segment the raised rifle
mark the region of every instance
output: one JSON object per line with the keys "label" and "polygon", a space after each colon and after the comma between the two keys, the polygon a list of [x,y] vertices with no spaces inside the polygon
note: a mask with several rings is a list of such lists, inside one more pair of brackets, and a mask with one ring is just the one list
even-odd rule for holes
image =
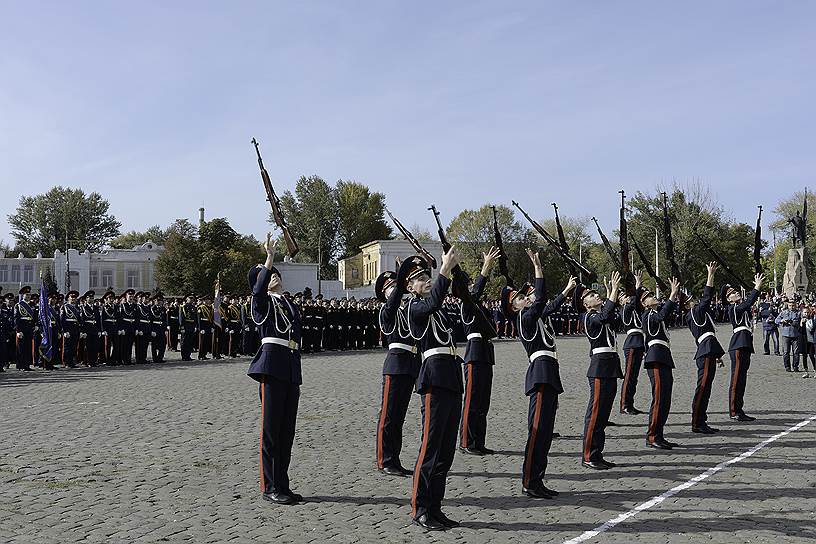
{"label": "raised rifle", "polygon": [[560,243],[537,222],[530,217],[520,206],[516,201],[511,201],[514,206],[519,210],[538,233],[558,254],[569,270],[572,275],[578,275],[579,270],[583,278],[584,282],[590,284],[597,280],[597,274],[587,268],[568,253],[564,251]]}
{"label": "raised rifle", "polygon": [[[483,338],[489,340],[496,337],[497,333],[492,322],[485,313],[479,301],[475,300],[469,288],[469,280],[466,274],[458,264],[451,270],[452,278],[452,293],[460,299],[464,308],[468,308],[476,321],[474,325]],[[450,250],[451,246],[446,237],[445,231],[440,220],[440,215],[435,206],[436,205],[432,205],[427,209],[433,212],[438,228],[438,235],[444,252],[446,253]]]}
{"label": "raised rifle", "polygon": [[747,283],[740,278],[728,265],[725,261],[705,240],[700,234],[694,231],[694,235],[703,246],[711,255],[727,274],[743,288],[747,291],[751,290]]}
{"label": "raised rifle", "polygon": [[625,215],[625,194],[624,190],[620,190],[621,198],[621,204],[619,222],[619,228],[620,254],[623,277],[622,281],[627,294],[634,294],[636,281],[633,273],[631,269],[631,261],[628,232],[628,227]]}
{"label": "raised rifle", "polygon": [[761,226],[762,206],[758,205],[758,218],[756,224],[753,255],[755,266],[755,273],[758,274],[762,273],[763,269],[761,263],[761,247],[762,243],[761,236]]}
{"label": "raised rifle", "polygon": [[680,270],[678,264],[675,259],[675,254],[671,226],[670,218],[668,210],[667,193],[663,191],[662,195],[663,199],[663,226],[666,243],[666,250],[671,269],[672,276],[682,283]]}
{"label": "raised rifle", "polygon": [[385,207],[384,209],[394,224],[404,237],[412,246],[417,254],[421,255],[429,264],[435,270],[437,266],[437,261],[428,251],[424,249],[420,243],[400,221]]}
{"label": "raised rifle", "polygon": [[620,260],[617,254],[611,244],[609,240],[606,236],[601,229],[597,220],[594,216],[592,219],[595,224],[600,237],[601,237],[604,246],[612,262],[616,269],[620,270],[622,268]]}
{"label": "raised rifle", "polygon": [[265,168],[259,149],[259,144],[254,137],[251,141],[255,148],[265,190],[267,195],[267,199],[270,203],[275,224],[281,229],[290,257],[294,257],[299,251],[298,245],[290,231],[283,214],[281,207],[281,203],[275,192],[268,174]]}
{"label": "raised rifle", "polygon": [[663,279],[658,276],[655,270],[651,265],[645,254],[637,243],[633,237],[631,241],[643,265],[647,272],[655,281],[659,288],[666,292],[670,292],[669,287]]}
{"label": "raised rifle", "polygon": [[514,285],[512,279],[509,274],[507,256],[504,249],[502,237],[498,227],[496,207],[495,206],[491,206],[493,218],[494,242],[499,251],[498,263],[500,274],[506,279],[506,285],[512,288]]}
{"label": "raised rifle", "polygon": [[554,209],[555,219],[558,237],[559,242],[562,248],[565,253],[569,254],[570,251],[569,246],[566,240],[565,234],[560,221],[557,204],[555,202],[551,203]]}

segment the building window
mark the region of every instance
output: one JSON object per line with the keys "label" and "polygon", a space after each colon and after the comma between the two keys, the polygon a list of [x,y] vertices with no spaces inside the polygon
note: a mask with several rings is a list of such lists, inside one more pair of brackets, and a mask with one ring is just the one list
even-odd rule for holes
{"label": "building window", "polygon": [[136,288],[140,287],[139,282],[139,270],[128,270],[126,274],[126,288]]}
{"label": "building window", "polygon": [[32,264],[26,264],[23,268],[23,283],[34,283],[34,268]]}
{"label": "building window", "polygon": [[89,278],[90,288],[95,288],[99,287],[98,280],[98,270],[91,270],[89,274]]}
{"label": "building window", "polygon": [[109,269],[105,269],[102,273],[102,287],[104,288],[113,287],[113,270]]}
{"label": "building window", "polygon": [[9,281],[8,276],[8,265],[4,264],[0,266],[0,283],[5,283]]}
{"label": "building window", "polygon": [[351,271],[351,276],[353,279],[357,279],[359,276],[359,272],[357,268],[352,268]]}
{"label": "building window", "polygon": [[21,265],[15,264],[11,266],[11,281],[13,282],[17,282],[17,283],[21,281],[20,266]]}

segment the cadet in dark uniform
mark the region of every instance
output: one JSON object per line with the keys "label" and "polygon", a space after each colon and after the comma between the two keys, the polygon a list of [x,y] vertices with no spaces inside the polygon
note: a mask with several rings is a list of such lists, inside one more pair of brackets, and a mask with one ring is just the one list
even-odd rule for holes
{"label": "cadet in dark uniform", "polygon": [[19,300],[14,307],[14,319],[16,335],[16,366],[18,370],[30,371],[34,358],[34,330],[36,322],[34,309],[28,303],[31,290],[30,286],[25,286],[19,289]]}
{"label": "cadet in dark uniform", "polygon": [[583,330],[590,342],[590,363],[587,373],[589,385],[589,398],[585,417],[582,460],[582,465],[588,468],[599,470],[611,469],[615,464],[605,460],[603,453],[605,442],[605,432],[617,390],[617,379],[623,378],[617,349],[615,327],[618,321],[617,306],[620,282],[620,273],[615,271],[606,285],[608,296],[606,300],[602,299],[596,291],[579,286],[575,292],[575,307],[586,312],[583,319]]}
{"label": "cadet in dark uniform", "polygon": [[184,304],[180,305],[178,317],[181,340],[181,353],[182,361],[192,361],[191,357],[195,344],[198,339],[198,319],[196,306],[194,302],[194,296],[191,294],[186,295]]}
{"label": "cadet in dark uniform", "polygon": [[180,323],[178,318],[179,312],[179,308],[181,300],[177,298],[172,298],[170,303],[167,308],[167,313],[166,317],[169,328],[168,349],[175,352],[179,351],[180,337]]}
{"label": "cadet in dark uniform", "polygon": [[563,393],[555,342],[555,335],[550,316],[561,307],[576,285],[576,278],[571,276],[563,291],[548,303],[544,275],[538,253],[527,248],[527,253],[535,269],[535,285],[533,291],[527,283],[516,291],[506,286],[502,291],[501,301],[509,320],[517,314],[517,334],[524,347],[529,361],[525,379],[525,394],[529,397],[528,420],[528,430],[522,474],[523,494],[535,499],[551,499],[559,494],[544,485],[543,479],[548,463],[548,455],[552,440],[559,395]]}
{"label": "cadet in dark uniform", "polygon": [[643,311],[640,301],[643,292],[642,283],[642,272],[638,270],[635,274],[635,291],[634,295],[621,294],[621,321],[626,335],[623,346],[625,361],[624,379],[621,391],[620,406],[620,414],[636,415],[644,413],[633,405],[640,370],[645,350],[644,334],[642,328],[641,316]]}
{"label": "cadet in dark uniform", "polygon": [[132,358],[133,346],[136,329],[136,317],[137,307],[133,300],[135,293],[135,289],[127,289],[124,294],[126,299],[120,304],[118,316],[119,322],[119,331],[120,340],[119,344],[120,350],[120,359],[123,364],[128,365],[132,364]]}
{"label": "cadet in dark uniform", "polygon": [[686,322],[691,332],[697,346],[695,357],[697,369],[697,382],[692,405],[692,431],[696,433],[712,434],[718,431],[707,424],[707,410],[711,393],[711,389],[716,372],[716,368],[725,353],[717,338],[711,308],[712,299],[714,295],[714,281],[715,273],[718,267],[716,262],[712,262],[707,265],[707,280],[702,297],[697,304],[693,304],[686,317]]}
{"label": "cadet in dark uniform", "polygon": [[118,333],[118,326],[117,324],[119,307],[115,304],[116,296],[113,291],[107,291],[103,296],[103,303],[100,309],[102,333],[102,342],[103,362],[108,365],[117,365],[121,364],[120,352],[119,345],[122,337]]}
{"label": "cadet in dark uniform", "polygon": [[234,295],[229,295],[229,303],[226,309],[227,323],[226,321],[225,329],[228,339],[226,345],[227,350],[225,355],[235,358],[242,349],[242,341],[241,310]]}
{"label": "cadet in dark uniform", "polygon": [[144,292],[137,292],[136,297],[137,301],[135,314],[136,318],[135,325],[135,360],[136,364],[144,364],[149,362],[147,358],[148,350],[151,337],[152,325],[152,315],[150,306],[148,304],[149,294]]}
{"label": "cadet in dark uniform", "polygon": [[156,293],[151,299],[154,304],[150,306],[151,318],[151,330],[150,335],[151,359],[153,363],[157,363],[164,362],[164,356],[166,349],[169,332],[167,313],[164,303],[164,299],[162,293]]}
{"label": "cadet in dark uniform", "polygon": [[259,327],[261,338],[261,349],[257,352],[250,365],[248,375],[260,383],[259,388],[262,415],[260,452],[261,460],[261,489],[264,499],[274,503],[287,505],[301,501],[303,497],[291,490],[288,473],[295,431],[300,389],[302,382],[300,345],[301,337],[300,317],[294,305],[281,295],[282,287],[280,273],[273,265],[275,243],[270,232],[264,245],[267,254],[266,263],[253,267],[248,274],[248,282],[253,294],[252,308],[253,318]]}
{"label": "cadet in dark uniform", "polygon": [[245,355],[252,355],[257,351],[258,347],[257,327],[252,318],[251,305],[251,294],[246,302],[241,305],[241,322],[243,330],[242,337],[242,350]]}
{"label": "cadet in dark uniform", "polygon": [[198,360],[208,360],[207,354],[214,345],[213,334],[213,308],[208,296],[203,296],[197,308],[197,326],[199,334],[199,343]]}
{"label": "cadet in dark uniform", "polygon": [[664,439],[663,430],[670,410],[673,381],[672,371],[674,367],[665,320],[675,310],[679,287],[679,281],[673,277],[670,281],[671,291],[670,296],[661,309],[657,310],[659,304],[657,298],[645,289],[641,296],[641,302],[645,310],[642,316],[643,329],[647,348],[644,359],[644,366],[651,381],[652,395],[647,436],[647,446],[659,449],[671,449],[677,445]]}
{"label": "cadet in dark uniform", "polygon": [[76,357],[80,333],[80,311],[76,304],[79,293],[74,290],[70,290],[66,295],[66,303],[62,308],[60,322],[63,336],[62,347],[62,365],[72,368],[76,366],[75,357]]}
{"label": "cadet in dark uniform", "polygon": [[99,312],[94,302],[95,294],[94,290],[89,290],[82,296],[80,305],[81,331],[81,337],[83,360],[84,364],[88,366],[97,366],[99,357],[99,347],[101,335],[101,322]]}
{"label": "cadet in dark uniform", "polygon": [[54,361],[58,359],[60,354],[59,347],[59,340],[61,336],[60,321],[60,311],[58,307],[59,293],[54,292],[48,294],[48,303],[46,307],[48,314],[50,329],[50,334],[48,341],[52,348],[51,361],[46,361],[44,357],[41,357],[41,361],[45,370],[54,370]]}
{"label": "cadet in dark uniform", "polygon": [[413,521],[428,530],[442,530],[458,525],[442,513],[441,502],[444,497],[447,474],[454,459],[462,402],[463,387],[461,361],[456,352],[452,329],[442,311],[445,295],[451,283],[451,270],[459,263],[455,251],[452,247],[443,257],[438,277],[431,283],[429,264],[419,256],[408,257],[400,266],[397,282],[401,289],[406,288],[412,296],[405,310],[411,335],[417,341],[422,360],[417,382],[417,391],[422,397],[422,441],[414,471],[411,506]]}
{"label": "cadet in dark uniform", "polygon": [[743,409],[744,403],[744,395],[747,379],[747,374],[750,364],[751,354],[754,353],[751,309],[759,294],[759,290],[764,280],[764,275],[756,274],[754,280],[754,289],[749,292],[747,298],[743,301],[741,293],[726,283],[721,290],[721,298],[728,302],[727,313],[733,329],[733,333],[729,345],[729,355],[731,359],[731,380],[729,390],[729,412],[731,419],[739,421],[753,421],[757,418],[746,415]]}
{"label": "cadet in dark uniform", "polygon": [[[464,452],[475,455],[491,454],[495,452],[485,446],[486,439],[487,419],[492,391],[493,367],[495,363],[494,348],[492,341],[484,338],[476,326],[477,322],[474,313],[461,304],[461,318],[467,342],[464,357],[464,376],[465,390],[461,429],[460,449]],[[500,252],[497,247],[492,247],[488,253],[483,253],[483,265],[479,274],[474,283],[471,294],[474,301],[480,301],[492,267]]]}
{"label": "cadet in dark uniform", "polygon": [[412,475],[412,471],[404,468],[400,460],[403,432],[403,425],[420,366],[420,360],[417,352],[416,343],[411,336],[404,310],[401,306],[405,290],[397,284],[397,274],[391,270],[381,273],[375,283],[375,293],[378,300],[384,304],[379,313],[379,320],[388,344],[388,350],[382,370],[383,379],[382,400],[378,421],[376,439],[376,464],[378,469],[386,474],[400,476]]}

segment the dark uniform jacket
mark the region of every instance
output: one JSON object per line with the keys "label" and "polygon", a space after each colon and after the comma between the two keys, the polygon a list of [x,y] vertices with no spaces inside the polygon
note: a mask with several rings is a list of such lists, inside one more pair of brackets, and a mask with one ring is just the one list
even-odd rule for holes
{"label": "dark uniform jacket", "polygon": [[[100,309],[101,325],[101,330],[107,334],[106,336],[111,337],[117,334],[118,329],[117,328],[118,312],[119,308],[116,304],[103,303]],[[113,342],[113,338],[109,338],[109,341]]]}
{"label": "dark uniform jacket", "polygon": [[80,310],[76,305],[66,303],[61,310],[61,327],[63,334],[68,333],[70,334],[69,338],[78,339],[80,330],[81,323]]}
{"label": "dark uniform jacket", "polygon": [[301,358],[300,347],[302,333],[299,313],[294,305],[281,295],[270,295],[267,290],[271,277],[271,271],[263,266],[253,287],[252,311],[255,322],[259,324],[259,333],[261,338],[276,338],[286,340],[292,348],[274,343],[263,343],[251,362],[247,375],[258,381],[262,381],[265,375],[280,381],[296,384],[302,384]]}
{"label": "dark uniform jacket", "polygon": [[617,302],[607,299],[602,305],[600,311],[590,311],[584,315],[584,331],[590,343],[590,363],[586,377],[611,378],[624,378],[621,369],[620,358],[617,352],[615,327],[617,320]]}
{"label": "dark uniform jacket", "polygon": [[751,313],[751,308],[758,297],[759,293],[756,289],[752,289],[744,300],[737,304],[730,304],[726,310],[734,332],[730,341],[729,348],[729,352],[739,349],[747,349],[750,353],[754,353]]}
{"label": "dark uniform jacket", "polygon": [[638,288],[633,296],[627,304],[623,306],[621,313],[621,320],[624,332],[626,335],[623,346],[623,350],[636,349],[645,349],[644,335],[642,328],[641,316],[643,309],[639,303],[642,292],[642,288]]}
{"label": "dark uniform jacket", "polygon": [[152,326],[152,312],[150,306],[143,304],[136,304],[137,311],[135,313],[136,319],[135,324],[136,330],[140,332],[142,337],[150,338]]}
{"label": "dark uniform jacket", "polygon": [[421,394],[428,392],[431,387],[444,389],[463,394],[462,360],[455,353],[455,344],[452,328],[446,321],[446,317],[441,310],[451,280],[439,274],[435,280],[430,295],[426,298],[416,297],[410,300],[406,309],[411,334],[418,339],[420,354],[435,348],[448,348],[448,352],[424,357],[418,376],[417,392]]}
{"label": "dark uniform jacket", "polygon": [[179,306],[179,311],[178,320],[181,332],[188,333],[193,332],[197,332],[198,323],[197,318],[197,311],[195,305],[191,303],[185,303]]}
{"label": "dark uniform jacket", "polygon": [[21,300],[14,307],[14,323],[16,332],[20,333],[21,332],[27,335],[29,335],[33,333],[36,322],[36,315],[33,309],[28,303]]}
{"label": "dark uniform jacket", "polygon": [[[494,347],[493,343],[489,340],[482,337],[481,333],[475,326],[477,322],[474,315],[474,309],[468,308],[463,304],[461,317],[467,341],[465,352],[463,360],[468,363],[472,363],[495,364]],[[487,278],[479,274],[474,283],[471,293],[473,300],[478,302],[480,300],[487,282]]]}
{"label": "dark uniform jacket", "polygon": [[125,335],[133,335],[135,331],[136,311],[137,313],[136,304],[132,303],[124,302],[120,305],[118,317],[119,321],[119,330],[123,330]]}
{"label": "dark uniform jacket", "polygon": [[[383,367],[383,375],[395,375],[406,374],[416,378],[419,373],[421,362],[420,356],[417,352],[416,342],[411,336],[404,310],[401,306],[402,294],[398,289],[394,289],[384,306],[380,309],[379,318],[383,334],[386,339],[388,350]],[[402,344],[413,349],[395,346],[394,344]]]}
{"label": "dark uniform jacket", "polygon": [[703,358],[708,356],[716,358],[720,358],[725,353],[716,336],[716,330],[714,324],[713,316],[711,312],[711,303],[714,292],[714,287],[705,286],[703,294],[700,300],[688,313],[686,317],[687,324],[697,345],[697,349],[694,358],[697,359]]}
{"label": "dark uniform jacket", "polygon": [[677,304],[673,300],[669,299],[663,305],[658,312],[649,308],[645,310],[642,316],[644,335],[647,347],[643,361],[645,365],[662,365],[671,368],[675,368],[670,348],[668,346],[669,340],[665,322],[676,308]]}
{"label": "dark uniform jacket", "polygon": [[168,320],[166,308],[158,306],[151,306],[151,332],[156,336],[150,335],[153,338],[161,338],[166,339],[166,335],[168,330]]}
{"label": "dark uniform jacket", "polygon": [[561,293],[547,304],[544,278],[535,278],[535,291],[536,301],[529,307],[522,310],[519,316],[518,334],[529,358],[533,358],[528,367],[525,379],[525,395],[531,395],[539,384],[550,384],[560,395],[563,391],[560,375],[555,343],[555,333],[552,328],[550,317],[565,302],[565,297]]}
{"label": "dark uniform jacket", "polygon": [[90,304],[83,304],[80,306],[81,324],[81,331],[89,337],[99,337],[101,334],[101,322],[99,312],[96,307]]}

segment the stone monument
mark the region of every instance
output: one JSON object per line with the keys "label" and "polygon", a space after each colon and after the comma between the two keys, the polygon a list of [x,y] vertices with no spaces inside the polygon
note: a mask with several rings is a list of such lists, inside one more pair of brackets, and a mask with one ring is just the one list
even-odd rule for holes
{"label": "stone monument", "polygon": [[792,225],[791,237],[793,244],[793,248],[789,250],[786,265],[782,288],[783,293],[788,296],[805,294],[808,285],[807,270],[808,256],[806,252],[807,228],[807,190],[805,188],[803,208],[801,215],[799,211],[787,221]]}

